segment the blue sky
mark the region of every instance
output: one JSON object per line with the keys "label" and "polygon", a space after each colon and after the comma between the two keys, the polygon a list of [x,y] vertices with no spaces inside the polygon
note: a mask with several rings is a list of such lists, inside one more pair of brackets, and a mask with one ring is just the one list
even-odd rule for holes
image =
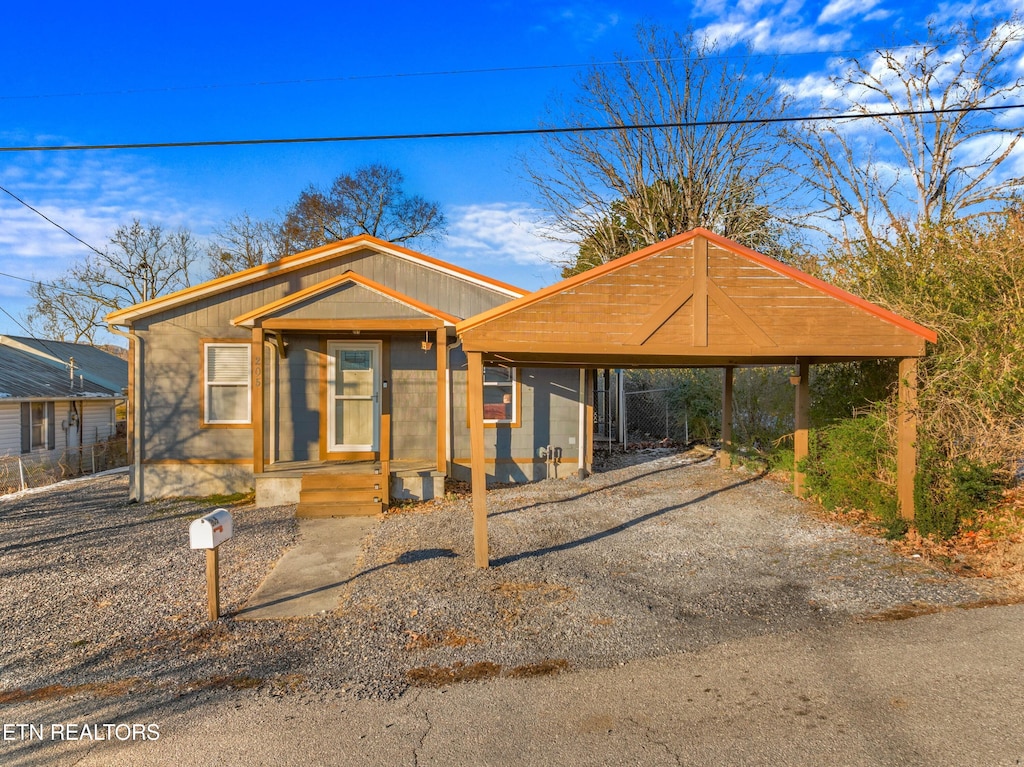
{"label": "blue sky", "polygon": [[[307,2],[302,4],[55,2],[31,8],[26,2],[5,6],[0,34],[7,64],[0,73],[0,146],[115,143],[380,134],[532,128],[558,93],[571,97],[580,66],[631,52],[635,24],[652,21],[667,29],[694,28],[708,35],[743,40],[760,53],[783,53],[785,71],[813,109],[837,51],[858,51],[919,38],[928,13],[942,26],[975,15],[1002,17],[1024,7],[1024,0],[952,3],[881,0],[751,0],[692,4],[650,0],[570,2],[453,2],[442,3]],[[0,184],[100,250],[115,227],[136,217],[171,228],[184,225],[201,236],[242,211],[258,217],[279,215],[308,184],[327,185],[340,173],[374,161],[396,166],[405,172],[408,190],[441,203],[450,223],[446,241],[420,246],[429,254],[533,290],[558,279],[552,262],[565,248],[536,236],[540,214],[517,159],[536,139],[521,137],[335,144],[46,153],[0,153]],[[0,306],[20,320],[28,307],[28,284],[14,277],[47,280],[87,254],[86,248],[0,192],[0,286]],[[0,313],[0,333],[22,333],[15,323]]]}

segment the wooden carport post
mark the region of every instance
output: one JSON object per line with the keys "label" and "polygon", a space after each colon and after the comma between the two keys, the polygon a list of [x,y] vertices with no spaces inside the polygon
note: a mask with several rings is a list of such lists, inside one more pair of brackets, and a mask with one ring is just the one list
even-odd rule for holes
{"label": "wooden carport post", "polygon": [[798,497],[804,497],[805,473],[799,470],[799,463],[809,455],[809,414],[810,408],[809,385],[809,362],[805,359],[799,359],[798,364],[795,403],[794,458],[794,495]]}
{"label": "wooden carport post", "polygon": [[483,368],[481,352],[467,352],[468,366],[468,403],[470,434],[471,472],[471,485],[472,489],[475,563],[478,568],[489,568],[486,487],[486,470],[484,450]]}
{"label": "wooden carport post", "polygon": [[733,398],[733,375],[734,369],[726,366],[723,371],[723,391],[721,437],[720,466],[725,469],[731,466],[732,444]]}
{"label": "wooden carport post", "polygon": [[918,362],[917,358],[905,358],[900,360],[899,372],[897,423],[897,492],[899,512],[904,520],[913,520],[915,516],[915,508],[914,493],[916,477],[917,457],[917,376]]}

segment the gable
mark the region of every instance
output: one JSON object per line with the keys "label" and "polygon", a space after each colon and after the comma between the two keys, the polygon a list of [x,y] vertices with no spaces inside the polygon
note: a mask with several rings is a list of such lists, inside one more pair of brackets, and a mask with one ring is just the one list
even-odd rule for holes
{"label": "gable", "polygon": [[339,276],[320,283],[233,319],[232,325],[247,326],[274,324],[281,326],[309,321],[375,320],[394,321],[430,319],[453,325],[458,319],[414,299],[392,290],[352,272],[346,272]]}
{"label": "gable", "polygon": [[702,364],[792,362],[795,357],[813,357],[821,360],[923,355],[925,340],[935,341],[934,332],[771,259],[704,230],[695,230],[460,323],[457,329],[467,351],[501,352],[512,361],[555,361],[546,358],[559,355],[583,362],[601,359],[607,364]]}
{"label": "gable", "polygon": [[367,236],[360,236],[292,256],[111,313],[106,319],[110,324],[131,325],[140,328],[163,322],[210,327],[229,325],[232,319],[250,313],[301,291],[310,290],[347,272],[356,273],[390,290],[457,318],[471,316],[523,295],[524,291],[467,270]]}

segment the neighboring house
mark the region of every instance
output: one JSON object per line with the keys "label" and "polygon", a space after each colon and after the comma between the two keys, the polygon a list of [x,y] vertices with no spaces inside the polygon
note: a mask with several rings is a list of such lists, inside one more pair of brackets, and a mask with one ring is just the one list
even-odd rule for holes
{"label": "neighboring house", "polygon": [[116,406],[124,402],[128,381],[127,361],[89,345],[0,335],[0,456],[55,453],[79,449],[108,440],[116,433]]}
{"label": "neighboring house", "polygon": [[[255,490],[258,504],[299,502],[299,514],[375,513],[393,498],[430,498],[442,493],[445,476],[468,480],[470,459],[466,361],[454,332],[459,321],[523,296],[525,291],[413,251],[364,235],[249,269],[112,313],[107,322],[127,331],[133,375],[130,397],[129,454],[134,463],[130,490],[135,499]],[[494,361],[485,370],[483,388],[488,475],[491,481],[526,481],[585,468],[588,453],[584,377],[579,370],[508,367]]]}

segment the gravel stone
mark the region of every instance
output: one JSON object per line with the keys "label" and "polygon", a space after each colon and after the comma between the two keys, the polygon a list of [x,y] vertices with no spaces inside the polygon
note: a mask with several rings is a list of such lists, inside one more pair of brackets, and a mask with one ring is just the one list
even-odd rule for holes
{"label": "gravel stone", "polygon": [[293,507],[234,507],[235,536],[221,548],[222,620],[206,621],[204,554],[188,549],[188,523],[215,507],[200,498],[129,504],[125,474],[65,483],[42,492],[0,498],[0,609],[3,615],[0,657],[0,704],[49,696],[86,697],[148,694],[168,700],[187,695],[243,694],[396,698],[412,685],[506,676],[559,673],[578,668],[617,665],[637,658],[690,651],[738,637],[809,630],[847,621],[975,604],[993,596],[995,584],[953,576],[892,552],[885,543],[817,518],[776,481],[742,470],[723,470],[705,457],[657,449],[620,457],[589,479],[569,478],[495,489],[489,494],[491,569],[474,568],[471,500],[453,493],[438,502],[401,506],[382,516],[363,542],[363,554],[336,611],[299,619],[247,621],[233,618],[298,534]]}

